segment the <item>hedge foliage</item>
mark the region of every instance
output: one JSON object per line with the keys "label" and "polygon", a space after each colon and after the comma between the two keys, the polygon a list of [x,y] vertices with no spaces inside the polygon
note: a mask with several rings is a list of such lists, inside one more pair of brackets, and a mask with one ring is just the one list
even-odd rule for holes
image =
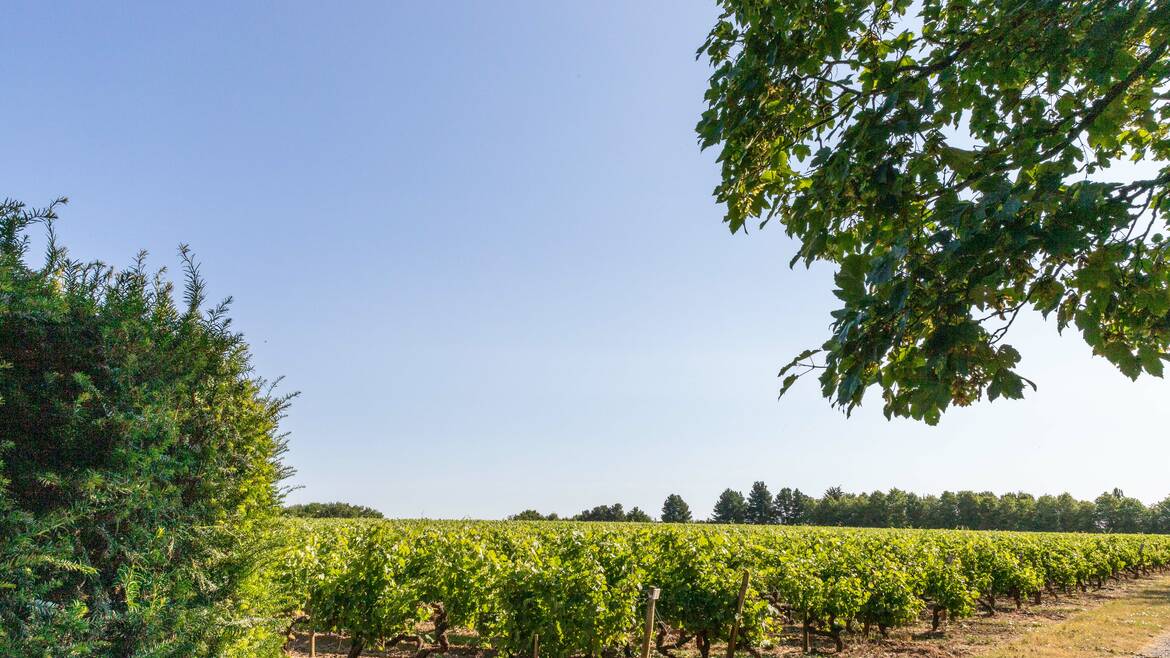
{"label": "hedge foliage", "polygon": [[[37,211],[13,200],[0,203],[0,656],[199,656],[248,654],[278,648],[278,640],[260,620],[256,557],[268,540],[279,509],[279,481],[288,474],[279,461],[286,444],[277,427],[290,400],[254,374],[245,340],[230,328],[227,302],[205,309],[204,282],[188,249],[180,248],[185,270],[181,295],[160,271],[147,271],[144,253],[126,270],[74,260],[57,244],[53,228],[57,204]],[[48,237],[45,253],[39,265],[30,264],[30,230],[36,228]]]}

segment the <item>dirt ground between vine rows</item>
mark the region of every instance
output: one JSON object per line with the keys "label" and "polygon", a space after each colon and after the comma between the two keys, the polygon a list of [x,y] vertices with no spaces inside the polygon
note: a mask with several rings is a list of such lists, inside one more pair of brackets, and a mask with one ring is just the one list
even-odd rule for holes
{"label": "dirt ground between vine rows", "polygon": [[1165,635],[1142,649],[1136,658],[1170,658],[1170,635]]}
{"label": "dirt ground between vine rows", "polygon": [[[1159,576],[1112,584],[1102,589],[1016,610],[1003,608],[994,616],[982,615],[950,623],[941,634],[931,634],[929,620],[924,617],[917,625],[891,631],[889,638],[848,636],[842,658],[959,658],[978,655],[987,658],[1088,658],[1093,656],[1170,657],[1170,627],[1170,575]],[[447,655],[453,658],[492,658],[494,651],[476,648],[473,633],[449,632],[453,646]],[[341,636],[317,635],[316,655],[321,658],[345,657],[349,643]],[[798,629],[788,628],[781,642],[760,651],[766,656],[800,655]],[[413,644],[404,644],[389,650],[366,649],[361,655],[382,658],[415,658],[417,651]],[[309,636],[300,634],[290,646],[290,657],[309,658]],[[817,655],[836,655],[829,640],[818,640]],[[688,647],[676,652],[680,658],[698,658],[698,651]],[[723,658],[726,648],[712,645],[711,658]],[[737,658],[752,658],[745,652],[737,652]]]}

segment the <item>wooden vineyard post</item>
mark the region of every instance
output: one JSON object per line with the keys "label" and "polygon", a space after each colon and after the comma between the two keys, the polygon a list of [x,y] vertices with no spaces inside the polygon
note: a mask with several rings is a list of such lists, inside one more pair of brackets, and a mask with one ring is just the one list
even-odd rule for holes
{"label": "wooden vineyard post", "polygon": [[316,658],[316,632],[312,630],[310,637],[310,647],[309,652],[310,658]]}
{"label": "wooden vineyard post", "polygon": [[539,634],[534,634],[533,639],[533,658],[539,658]]}
{"label": "wooden vineyard post", "polygon": [[642,647],[641,658],[649,658],[650,652],[651,642],[654,630],[654,625],[656,601],[659,597],[660,589],[655,587],[650,587],[648,593],[647,608],[645,626],[645,630]]}
{"label": "wooden vineyard post", "polygon": [[750,571],[744,570],[736,607],[735,615],[727,647],[726,658],[733,658],[735,653],[736,643],[746,596],[749,585],[750,575]]}

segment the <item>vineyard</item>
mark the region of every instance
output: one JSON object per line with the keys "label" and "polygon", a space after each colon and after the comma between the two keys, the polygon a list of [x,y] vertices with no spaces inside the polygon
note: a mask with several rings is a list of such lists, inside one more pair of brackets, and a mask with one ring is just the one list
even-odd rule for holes
{"label": "vineyard", "polygon": [[294,630],[344,634],[352,639],[351,657],[368,648],[413,640],[424,654],[448,650],[450,629],[473,631],[478,645],[508,656],[634,655],[643,641],[651,588],[658,588],[651,644],[663,656],[690,645],[706,658],[717,643],[753,653],[779,641],[798,639],[807,652],[819,642],[840,649],[852,639],[929,619],[935,630],[945,630],[946,621],[1102,587],[1111,580],[1138,577],[1170,567],[1170,536],[1104,535],[641,524],[289,520],[282,534],[284,549],[272,575],[274,590]]}

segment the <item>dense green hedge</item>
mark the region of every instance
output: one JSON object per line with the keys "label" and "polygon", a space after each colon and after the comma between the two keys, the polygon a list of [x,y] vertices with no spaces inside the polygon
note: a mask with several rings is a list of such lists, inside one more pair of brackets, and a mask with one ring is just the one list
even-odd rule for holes
{"label": "dense green hedge", "polygon": [[[184,288],[179,300],[161,272],[147,271],[143,256],[125,270],[72,260],[56,243],[52,230],[53,207],[37,211],[7,200],[0,209],[0,656],[202,656],[244,654],[278,648],[278,640],[260,621],[255,562],[277,516],[284,444],[277,427],[287,403],[252,372],[247,343],[229,327],[226,303],[205,311],[204,285],[186,248]],[[29,230],[48,235],[48,249],[38,266],[29,264]]]}

